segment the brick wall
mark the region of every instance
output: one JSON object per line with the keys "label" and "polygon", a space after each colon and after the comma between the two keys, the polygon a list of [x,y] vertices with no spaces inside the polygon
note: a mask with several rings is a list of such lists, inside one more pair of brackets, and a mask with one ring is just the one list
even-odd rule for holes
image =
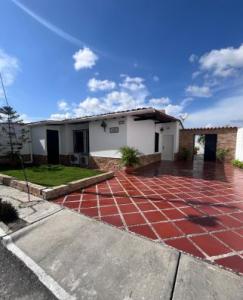
{"label": "brick wall", "polygon": [[[89,159],[89,166],[92,168],[97,168],[105,170],[111,170],[113,171],[118,170],[122,168],[121,164],[121,160],[118,158],[101,157],[91,156]],[[139,167],[147,165],[161,160],[161,153],[155,153],[157,154],[144,155],[140,157],[140,165]]]}
{"label": "brick wall", "polygon": [[224,127],[226,128],[214,128],[188,129],[184,129],[180,130],[180,141],[179,139],[180,150],[180,152],[182,148],[186,148],[190,150],[191,154],[193,153],[194,143],[194,136],[196,135],[217,134],[217,149],[229,149],[229,153],[226,158],[226,162],[228,162],[235,158],[236,140],[237,132],[237,128],[235,127],[228,127],[230,128]]}
{"label": "brick wall", "polygon": [[48,162],[47,156],[43,155],[33,155],[33,163],[39,165],[43,164],[47,164]]}

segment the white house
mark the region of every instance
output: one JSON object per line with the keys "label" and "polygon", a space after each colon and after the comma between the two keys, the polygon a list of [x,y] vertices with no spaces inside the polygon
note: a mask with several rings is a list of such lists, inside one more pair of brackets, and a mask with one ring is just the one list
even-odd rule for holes
{"label": "white house", "polygon": [[68,119],[60,121],[49,120],[31,123],[30,122],[33,160],[36,163],[51,163],[74,164],[85,166],[97,167],[107,169],[114,169],[118,167],[120,157],[119,148],[123,146],[129,146],[138,149],[141,154],[141,163],[144,165],[161,160],[174,160],[175,155],[179,150],[179,130],[182,126],[180,120],[164,113],[164,111],[151,108],[141,108],[132,110],[78,118]]}

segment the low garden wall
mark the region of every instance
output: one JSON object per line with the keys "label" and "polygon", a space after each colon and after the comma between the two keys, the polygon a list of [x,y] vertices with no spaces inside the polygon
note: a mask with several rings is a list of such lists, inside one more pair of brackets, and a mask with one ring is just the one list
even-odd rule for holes
{"label": "low garden wall", "polygon": [[[121,159],[119,158],[102,157],[94,156],[90,156],[89,159],[89,166],[92,168],[97,168],[105,170],[118,170],[122,168],[121,163]],[[138,158],[140,158],[140,165],[137,167],[142,167],[156,162],[161,161],[161,153],[156,153],[154,154],[146,155],[142,155]]]}
{"label": "low garden wall", "polygon": [[[114,177],[114,172],[107,172],[102,174],[101,174],[87,178],[82,179],[70,182],[70,183],[63,185],[51,187],[47,187],[32,183],[28,182],[30,194],[40,197],[46,200],[50,200],[67,194],[78,190]],[[4,174],[0,174],[0,183],[17,189],[23,191],[27,193],[28,189],[25,181],[18,180],[15,178]]]}

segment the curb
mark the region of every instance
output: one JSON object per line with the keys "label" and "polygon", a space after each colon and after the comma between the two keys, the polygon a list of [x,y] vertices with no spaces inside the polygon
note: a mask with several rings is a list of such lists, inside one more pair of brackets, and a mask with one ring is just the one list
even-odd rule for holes
{"label": "curb", "polygon": [[4,247],[25,264],[27,268],[31,270],[37,277],[40,282],[58,299],[61,300],[74,300],[77,298],[69,294],[50,276],[35,262],[18,247],[16,246],[12,240],[11,236],[7,235],[0,227],[0,238],[2,243]]}

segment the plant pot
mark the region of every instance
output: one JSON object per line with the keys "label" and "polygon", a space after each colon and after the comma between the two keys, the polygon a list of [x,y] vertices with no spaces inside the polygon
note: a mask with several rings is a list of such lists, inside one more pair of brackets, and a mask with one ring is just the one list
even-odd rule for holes
{"label": "plant pot", "polygon": [[124,168],[124,172],[128,174],[130,174],[134,173],[135,169],[133,166],[125,166]]}

